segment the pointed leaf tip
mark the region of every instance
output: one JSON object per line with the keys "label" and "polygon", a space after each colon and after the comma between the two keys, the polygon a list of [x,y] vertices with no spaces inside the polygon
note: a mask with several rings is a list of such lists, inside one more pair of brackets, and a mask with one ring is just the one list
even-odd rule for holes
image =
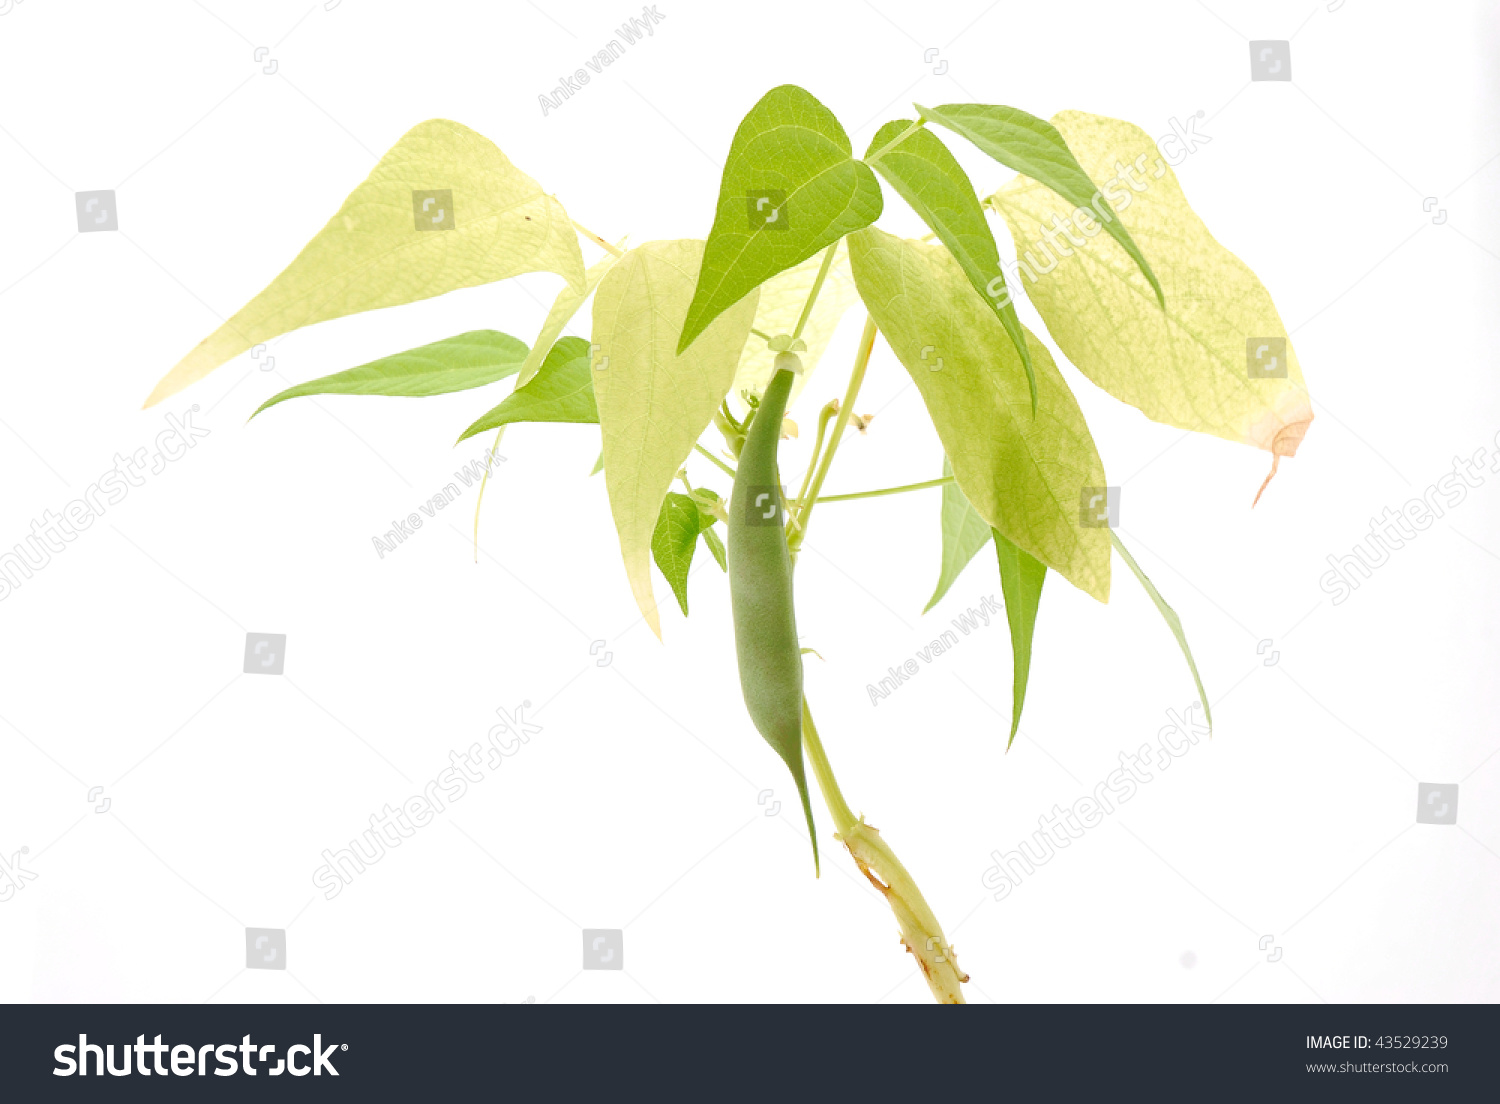
{"label": "pointed leaf tip", "polygon": [[480,387],[516,375],[529,352],[525,344],[514,337],[492,330],[476,330],[395,354],[362,365],[288,388],[269,398],[249,418],[293,397],[322,394],[369,395],[404,397],[425,397]]}
{"label": "pointed leaf tip", "polygon": [[162,377],[145,402],[151,407],[254,346],[304,326],[365,311],[407,303],[529,272],[551,271],[580,288],[584,281],[582,257],[571,222],[561,204],[510,162],[490,140],[451,120],[433,119],[414,126],[386,154],[325,225],[278,277]]}

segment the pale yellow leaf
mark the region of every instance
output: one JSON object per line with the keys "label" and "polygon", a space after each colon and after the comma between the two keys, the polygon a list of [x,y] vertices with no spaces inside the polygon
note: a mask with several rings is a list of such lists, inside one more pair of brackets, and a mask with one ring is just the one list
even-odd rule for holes
{"label": "pale yellow leaf", "polygon": [[698,240],[650,241],[630,251],[612,267],[597,287],[593,307],[593,383],[602,434],[605,480],[627,574],[637,604],[658,638],[662,634],[650,574],[651,541],[667,490],[729,390],[757,306],[754,291],[717,316],[680,357],[675,353],[701,265],[705,243]]}
{"label": "pale yellow leaf", "polygon": [[[1189,205],[1175,176],[1146,133],[1129,122],[1068,110],[1050,120],[1103,193],[1098,210],[1115,211],[1162,282],[1165,310],[1134,263],[1094,218],[1070,218],[1073,209],[1051,189],[1020,176],[998,191],[991,202],[1009,223],[1022,266],[1022,283],[1063,353],[1093,382],[1156,421],[1245,443],[1280,456],[1293,456],[1314,414],[1292,343],[1268,292],[1252,271],[1213,237]],[[1055,216],[1068,234],[1054,229]]]}
{"label": "pale yellow leaf", "polygon": [[988,526],[1098,600],[1108,601],[1110,578],[1109,530],[1081,525],[1081,504],[1093,490],[1106,487],[1105,472],[1082,412],[1044,345],[1024,328],[1037,381],[1038,409],[1032,415],[1029,387],[1020,358],[1003,325],[973,287],[957,260],[944,246],[898,238],[871,226],[848,237],[853,272],[869,313],[919,389],[961,491]]}
{"label": "pale yellow leaf", "polygon": [[253,346],[304,326],[364,311],[403,304],[529,272],[551,271],[580,288],[584,281],[582,258],[570,219],[559,202],[513,165],[490,140],[455,122],[440,119],[419,123],[396,143],[324,227],[272,283],[190,353],[157,384],[145,405],[161,401]]}

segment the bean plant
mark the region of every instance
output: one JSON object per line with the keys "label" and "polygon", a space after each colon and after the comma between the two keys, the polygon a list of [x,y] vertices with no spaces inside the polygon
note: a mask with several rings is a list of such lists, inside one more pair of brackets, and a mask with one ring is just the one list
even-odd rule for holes
{"label": "bean plant", "polygon": [[[602,470],[628,585],[645,621],[661,636],[652,560],[686,615],[688,572],[700,541],[727,573],[741,686],[750,720],[793,776],[818,865],[819,829],[806,776],[809,766],[838,839],[887,902],[937,1001],[962,1004],[965,975],[914,880],[875,828],[853,813],[840,790],[805,693],[793,598],[793,569],[819,503],[940,488],[941,567],[930,609],[975,555],[993,541],[1011,642],[1011,741],[1022,716],[1040,595],[1050,572],[1102,603],[1110,594],[1112,548],[1154,601],[1184,653],[1206,715],[1209,704],[1178,618],[1115,535],[1116,499],[1080,408],[1047,347],[1019,321],[1013,296],[1023,286],[1057,347],[1092,383],[1156,421],[1237,441],[1281,457],[1294,455],[1313,413],[1285,326],[1260,280],[1202,226],[1155,142],[1130,123],[1070,110],[1047,121],[1011,107],[969,103],[927,108],[883,124],[859,159],[836,116],[806,90],[785,84],[755,103],[732,138],[706,239],[651,241],[627,249],[585,229],[487,139],[454,121],[427,120],[405,134],[289,266],[157,384],[150,406],[253,347],[309,324],[535,272],[553,272],[565,282],[533,344],[494,330],[471,331],[289,388],[256,410],[312,393],[425,397],[515,380],[511,391],[458,434],[464,441],[521,422],[598,424]],[[941,475],[853,495],[821,495],[847,431],[865,427],[854,411],[875,345],[882,338],[916,384],[945,453]],[[867,314],[843,395],[820,408],[809,467],[794,486],[777,467],[787,402],[806,388],[838,323],[856,302]],[[987,197],[977,192],[947,143],[966,142],[1017,175]],[[889,188],[931,231],[915,241],[878,228]],[[730,482],[718,490],[689,482],[684,464],[696,452]],[[591,341],[562,334],[592,296]],[[1003,263],[987,215],[1009,227],[1016,259]],[[602,256],[586,269],[580,239]]]}

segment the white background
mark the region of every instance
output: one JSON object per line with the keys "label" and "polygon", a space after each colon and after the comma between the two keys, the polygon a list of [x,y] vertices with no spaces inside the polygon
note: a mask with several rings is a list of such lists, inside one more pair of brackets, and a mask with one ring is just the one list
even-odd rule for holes
{"label": "white background", "polygon": [[[816,881],[789,779],[742,712],[722,574],[700,554],[689,621],[666,611],[664,646],[640,623],[619,560],[590,426],[516,426],[484,506],[480,563],[470,553],[473,490],[382,561],[370,541],[442,488],[484,445],[450,441],[509,386],[424,400],[305,398],[244,423],[279,388],[471,328],[495,327],[530,341],[561,281],[543,274],[314,327],[275,342],[272,372],[242,356],[156,410],[138,409],[157,378],[283,268],[401,133],[424,118],[452,117],[488,136],[592,230],[637,242],[707,233],[724,153],[742,114],[771,85],[801,83],[838,113],[857,150],[912,101],[1010,103],[1043,116],[1071,107],[1128,119],[1157,136],[1201,108],[1211,141],[1176,170],[1197,212],[1269,287],[1296,343],[1318,418],[1253,513],[1266,454],[1149,422],[1065,367],[1122,499],[1121,531],[1184,620],[1215,707],[1216,732],[999,903],[980,882],[994,849],[1012,850],[1051,807],[1085,795],[1196,696],[1173,639],[1119,561],[1108,607],[1052,577],[1044,593],[1023,733],[1007,756],[1010,649],[997,619],[873,707],[864,689],[999,587],[992,554],[980,554],[936,611],[919,615],[938,571],[937,491],[820,508],[798,571],[799,630],[827,661],[808,660],[808,692],[847,797],[893,843],[947,929],[978,1001],[1480,1001],[1500,998],[1500,731],[1496,727],[1500,537],[1494,476],[1335,608],[1317,579],[1366,534],[1370,517],[1416,496],[1500,429],[1495,370],[1500,251],[1496,6],[1286,2],[663,4],[656,32],[545,118],[536,99],[615,37],[630,0],[568,5],[189,0],[135,4],[9,0],[0,4],[0,547],[7,548],[194,403],[211,436],[129,496],[0,604],[0,847],[39,875],[0,907],[0,999],[15,1001],[930,1001],[885,906],[833,841],[820,805],[824,874]],[[322,849],[344,847],[386,802],[400,803],[522,701],[542,731],[479,786],[330,901],[311,882]],[[840,453],[828,493],[933,478],[942,458],[915,388],[882,345],[857,407],[879,417]],[[853,310],[797,410],[804,428],[843,385],[862,315]],[[1248,39],[1292,39],[1293,83],[1250,83]],[[117,188],[120,232],[77,234],[73,191]],[[244,926],[288,929],[287,972],[244,970]],[[580,928],[624,928],[624,972],[582,972]],[[246,631],[288,634],[284,677],[241,674]],[[1460,784],[1457,826],[1415,825],[1419,781]],[[951,142],[985,195],[1010,173]],[[917,220],[888,194],[885,228],[915,233]],[[810,434],[783,461],[800,473]]]}

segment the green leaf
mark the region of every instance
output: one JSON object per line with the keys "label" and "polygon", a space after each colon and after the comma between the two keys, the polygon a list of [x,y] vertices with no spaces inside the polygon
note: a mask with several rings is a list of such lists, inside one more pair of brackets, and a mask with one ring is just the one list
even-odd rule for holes
{"label": "green leaf", "polygon": [[688,616],[687,583],[698,539],[701,535],[722,570],[728,571],[724,546],[712,529],[716,518],[703,512],[693,497],[669,492],[664,499],[651,545],[654,559],[676,596],[684,616]]}
{"label": "green leaf", "polygon": [[692,240],[650,242],[633,249],[608,272],[596,291],[593,308],[593,342],[597,347],[593,382],[603,439],[604,476],[628,578],[639,609],[659,638],[660,628],[650,573],[650,545],[662,502],[677,474],[728,392],[755,313],[757,294],[746,295],[712,322],[693,345],[678,356],[678,341],[704,255],[704,243]]}
{"label": "green leaf", "polygon": [[[581,288],[585,277],[576,235],[563,207],[509,161],[488,139],[457,123],[437,118],[417,125],[398,141],[291,264],[251,301],[185,357],[156,386],[144,405],[151,407],[246,350],[300,327],[373,309],[403,304],[529,272],[550,271]],[[444,222],[435,224],[433,212],[441,211]]]}
{"label": "green leaf", "polygon": [[1043,344],[1028,334],[1041,398],[1037,415],[1030,417],[1028,392],[1015,351],[999,322],[944,246],[901,239],[870,227],[849,237],[852,267],[864,304],[920,390],[960,489],[989,526],[1099,600],[1107,601],[1109,590],[1109,545],[1105,530],[1080,526],[1080,505],[1084,488],[1106,486],[1103,468],[1083,415]]}
{"label": "green leaf", "polygon": [[558,294],[537,337],[532,350],[518,375],[517,387],[524,386],[533,378],[577,311],[595,290],[600,281],[618,259],[614,254],[608,254],[585,272],[582,288],[566,287]]}
{"label": "green leaf", "polygon": [[[942,556],[939,578],[933,594],[922,613],[928,612],[943,598],[964,568],[978,551],[991,539],[992,530],[964,495],[955,481],[943,485],[941,509]],[[943,477],[953,476],[951,465],[945,455],[943,467]]]}
{"label": "green leaf", "polygon": [[461,441],[484,431],[517,422],[558,422],[597,424],[599,420],[593,392],[590,343],[582,337],[564,337],[553,346],[535,377],[529,383],[519,387],[499,404],[468,427],[457,440]]}
{"label": "green leaf", "polygon": [[448,393],[482,386],[517,374],[528,352],[526,345],[514,337],[492,330],[477,330],[406,351],[286,389],[264,402],[251,417],[289,398],[317,394],[379,395],[418,397]]}
{"label": "green leaf", "polygon": [[853,159],[849,139],[833,113],[806,91],[790,84],[771,89],[747,114],[735,134],[725,166],[713,225],[708,238],[701,271],[677,348],[684,351],[712,321],[768,279],[804,261],[852,231],[871,224],[882,211],[882,194],[871,168]]}
{"label": "green leaf", "polygon": [[[1064,210],[1091,207],[1100,192],[1058,129],[1048,122],[1015,108],[978,104],[958,104],[929,109],[915,105],[923,118],[958,132],[991,158],[1048,188],[1067,202]],[[1125,226],[1117,218],[1104,222],[1104,229],[1132,259],[1153,290],[1160,306],[1165,304],[1161,284]],[[1105,175],[1114,172],[1111,165]]]}
{"label": "green leaf", "polygon": [[1209,702],[1182,626],[1180,619],[1173,609],[1168,605],[1152,582],[1145,574],[1111,528],[1109,534],[1114,546],[1149,595],[1174,635],[1188,663],[1206,719],[1211,731],[1212,721]]}
{"label": "green leaf", "polygon": [[[845,313],[858,299],[848,260],[847,250],[841,242],[799,340],[806,347],[798,353],[803,370],[794,380],[788,404],[790,409],[806,385]],[[789,335],[798,320],[822,261],[821,252],[767,280],[761,287],[754,328],[762,333],[778,336]],[[763,393],[772,376],[775,354],[764,340],[752,333],[746,343],[731,391],[732,396],[747,391],[756,394]]]}
{"label": "green leaf", "polygon": [[[1007,750],[1017,734],[1029,676],[1032,642],[1039,600],[1046,573],[1046,566],[984,523],[955,482],[943,485],[943,564],[938,586],[924,613],[940,600],[969,560],[993,537],[995,541],[1013,656],[1013,715]],[[949,477],[953,473],[945,456],[944,475]]]}
{"label": "green leaf", "polygon": [[[993,537],[995,542],[1013,657],[1013,715],[1007,750],[1017,734],[1029,676],[1032,642],[1039,600],[1046,573],[1046,566],[987,525],[954,482],[943,485],[943,563],[938,586],[924,613],[940,600],[972,557]],[[952,469],[945,456],[944,476],[952,475]]]}
{"label": "green leaf", "polygon": [[[1027,377],[1033,413],[1038,402],[1033,364],[1011,296],[1007,293],[997,248],[978,198],[968,176],[938,136],[925,129],[909,130],[914,124],[908,120],[894,120],[884,125],[873,138],[865,158],[899,193],[956,258],[973,287],[999,318],[1017,351]],[[877,157],[872,156],[905,132],[907,136]],[[993,282],[999,293],[988,290]]]}
{"label": "green leaf", "polygon": [[[1166,283],[1165,308],[1158,309],[1121,249],[1108,237],[1083,235],[1084,244],[1027,283],[1031,298],[1060,349],[1091,381],[1156,421],[1249,444],[1279,456],[1294,456],[1314,413],[1288,333],[1266,289],[1248,267],[1214,238],[1188,204],[1178,182],[1147,134],[1129,123],[1069,110],[1053,120],[1083,163],[1100,177],[1110,177],[1104,191],[1117,213],[1116,225],[1127,226]],[[997,192],[991,202],[1007,220],[1022,260],[1054,217],[1067,217],[1070,211],[1050,191],[1019,178]],[[1269,369],[1274,355],[1279,375],[1252,379],[1253,353],[1263,345],[1268,346],[1260,365]],[[1115,165],[1130,167],[1123,181]]]}
{"label": "green leaf", "polygon": [[1012,724],[1007,744],[1007,751],[1016,736],[1024,703],[1031,660],[1033,636],[1040,596],[1046,576],[1047,567],[998,533],[994,536],[999,563],[1001,582],[1006,614],[1010,632],[1013,660],[1013,679]]}
{"label": "green leaf", "polygon": [[603,469],[603,454],[602,450],[589,474],[592,476],[600,473]]}
{"label": "green leaf", "polygon": [[689,496],[669,492],[665,497],[651,543],[653,557],[676,597],[684,615],[688,616],[687,581],[699,535],[706,527],[695,502]]}

